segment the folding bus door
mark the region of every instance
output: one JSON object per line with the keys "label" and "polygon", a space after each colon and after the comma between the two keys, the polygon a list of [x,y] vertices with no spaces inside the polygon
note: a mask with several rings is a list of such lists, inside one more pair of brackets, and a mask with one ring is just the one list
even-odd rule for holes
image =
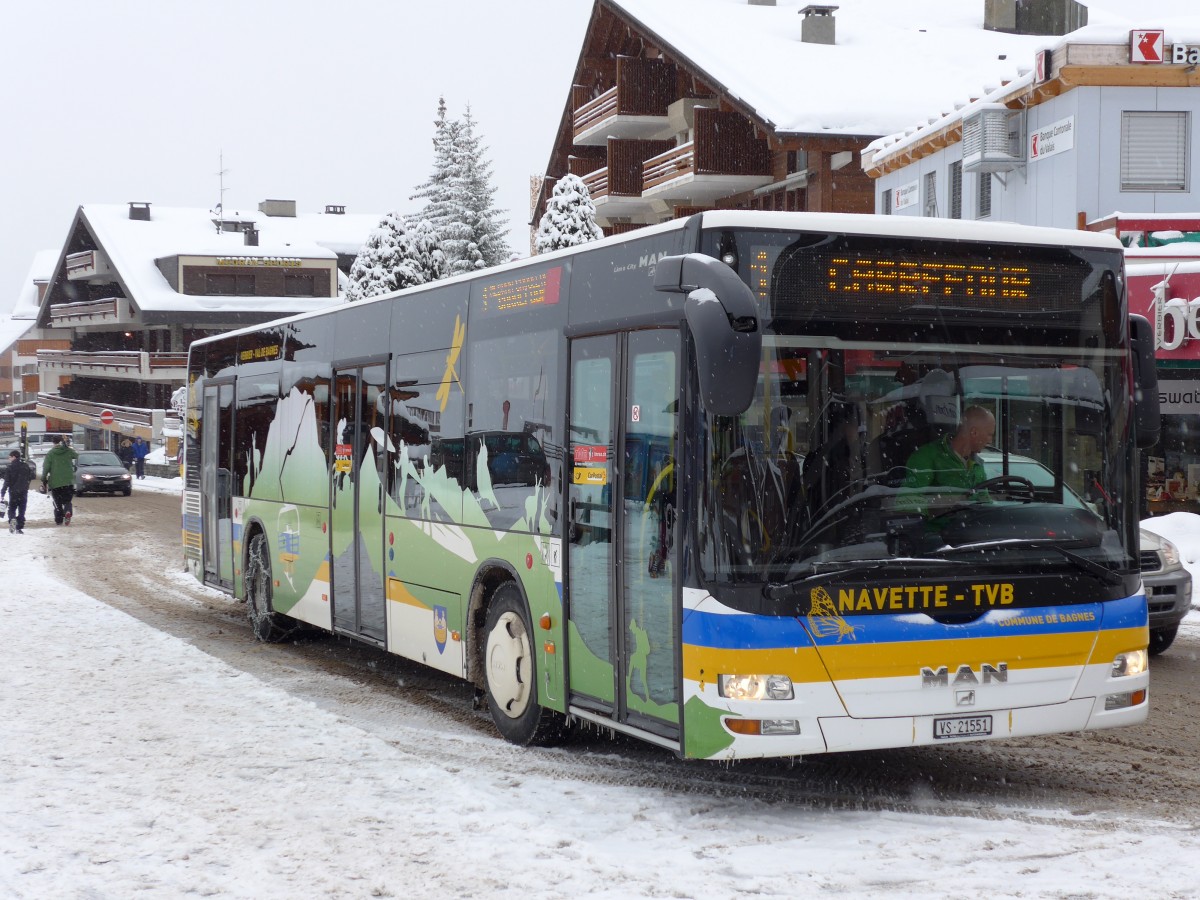
{"label": "folding bus door", "polygon": [[571,347],[569,528],[567,569],[568,663],[572,707],[600,718],[668,738],[679,737],[679,594],[675,459],[678,430],[679,332],[667,329],[575,339]]}
{"label": "folding bus door", "polygon": [[380,363],[335,368],[331,413],[330,530],[330,550],[334,630],[383,645],[386,635],[383,565],[382,483],[380,475],[387,442],[386,408],[382,400],[386,390],[387,365]]}

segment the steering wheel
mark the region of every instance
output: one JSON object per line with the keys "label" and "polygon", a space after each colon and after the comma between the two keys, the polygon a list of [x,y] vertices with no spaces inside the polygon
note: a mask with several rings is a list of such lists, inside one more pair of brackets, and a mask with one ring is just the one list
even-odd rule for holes
{"label": "steering wheel", "polygon": [[1029,479],[1014,475],[1000,475],[986,480],[976,485],[973,490],[983,491],[995,488],[1012,499],[1024,503],[1034,502],[1036,498],[1036,490],[1034,485]]}

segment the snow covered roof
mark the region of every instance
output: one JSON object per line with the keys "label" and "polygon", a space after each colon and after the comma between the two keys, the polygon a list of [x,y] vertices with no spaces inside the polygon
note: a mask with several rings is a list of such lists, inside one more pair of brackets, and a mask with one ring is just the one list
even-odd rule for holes
{"label": "snow covered roof", "polygon": [[1033,83],[1034,52],[1043,49],[1053,50],[1068,44],[1111,45],[1128,46],[1132,29],[1161,28],[1166,31],[1166,44],[1200,42],[1200,21],[1195,0],[1143,0],[1137,4],[1116,0],[1088,0],[1089,24],[1064,36],[1037,38],[1033,51],[1017,59],[1008,76],[1001,81],[991,80],[969,67],[963,69],[954,86],[959,90],[972,90],[972,97],[959,99],[952,107],[931,105],[901,128],[895,129],[868,145],[862,154],[866,168],[880,165],[883,158],[900,152],[944,130],[957,126],[964,116],[987,104],[1002,103],[1027,91]]}
{"label": "snow covered roof", "polygon": [[38,310],[38,296],[37,281],[45,281],[49,279],[58,258],[55,250],[42,250],[37,253],[24,280],[11,313],[0,315],[0,353],[4,353],[30,330],[35,327]]}
{"label": "snow covered roof", "polygon": [[228,222],[252,223],[259,233],[258,246],[247,246],[242,232],[216,231],[214,212],[206,209],[150,206],[150,221],[130,218],[128,205],[86,205],[79,208],[79,221],[84,222],[111,263],[131,300],[144,311],[184,311],[188,310],[287,313],[328,306],[331,298],[261,297],[219,297],[186,295],[175,292],[158,267],[155,260],[182,255],[234,257],[241,256],[336,260],[337,253],[356,254],[381,217],[374,214],[298,214],[293,217],[267,215],[256,210],[227,210],[219,217]]}
{"label": "snow covered roof", "polygon": [[[836,44],[828,45],[801,42],[802,10],[809,0],[778,0],[775,6],[750,5],[748,0],[601,0],[633,20],[663,47],[695,64],[725,94],[738,101],[779,134],[889,135],[911,130],[1032,69],[1037,51],[1060,43],[1063,38],[1007,34],[983,29],[985,0],[840,0],[835,13]],[[1130,28],[1182,28],[1200,38],[1195,0],[1086,0],[1090,25],[1073,35],[1097,41],[1119,35],[1127,41]]]}

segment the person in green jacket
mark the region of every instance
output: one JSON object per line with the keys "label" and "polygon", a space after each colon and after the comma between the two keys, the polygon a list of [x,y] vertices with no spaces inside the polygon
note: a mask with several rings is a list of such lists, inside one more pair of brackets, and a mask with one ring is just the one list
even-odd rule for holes
{"label": "person in green jacket", "polygon": [[[975,488],[987,479],[986,471],[977,454],[994,441],[996,424],[993,414],[982,406],[970,406],[964,410],[958,427],[953,435],[948,435],[924,445],[911,454],[906,464],[908,470],[901,492],[901,499],[905,507],[924,513],[927,509],[930,493],[924,489],[935,487],[948,487],[960,500],[972,496]],[[974,495],[973,499],[986,499]]]}
{"label": "person in green jacket", "polygon": [[42,481],[43,491],[49,488],[53,501],[55,524],[69,525],[73,514],[73,505],[75,462],[79,455],[70,445],[70,438],[55,436],[53,440],[53,446],[47,454],[43,463]]}

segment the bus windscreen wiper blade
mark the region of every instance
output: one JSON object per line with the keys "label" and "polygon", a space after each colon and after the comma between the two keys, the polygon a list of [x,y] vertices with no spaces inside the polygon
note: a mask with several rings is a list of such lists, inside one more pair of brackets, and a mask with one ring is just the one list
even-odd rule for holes
{"label": "bus windscreen wiper blade", "polygon": [[1123,581],[1123,575],[1095,561],[1069,550],[1059,542],[1048,539],[1002,539],[998,540],[977,542],[939,549],[936,553],[943,556],[973,551],[1006,548],[1019,549],[1034,548],[1051,550],[1058,553],[1078,568],[1114,585],[1119,584]]}
{"label": "bus windscreen wiper blade", "polygon": [[860,575],[883,567],[897,568],[913,564],[926,565],[930,564],[959,565],[959,561],[934,557],[915,557],[911,558],[901,558],[850,560],[828,560],[811,563],[800,568],[792,573],[795,578],[785,582],[769,582],[763,586],[763,595],[770,600],[783,600],[790,599],[804,591],[816,579],[824,580],[852,575]]}

